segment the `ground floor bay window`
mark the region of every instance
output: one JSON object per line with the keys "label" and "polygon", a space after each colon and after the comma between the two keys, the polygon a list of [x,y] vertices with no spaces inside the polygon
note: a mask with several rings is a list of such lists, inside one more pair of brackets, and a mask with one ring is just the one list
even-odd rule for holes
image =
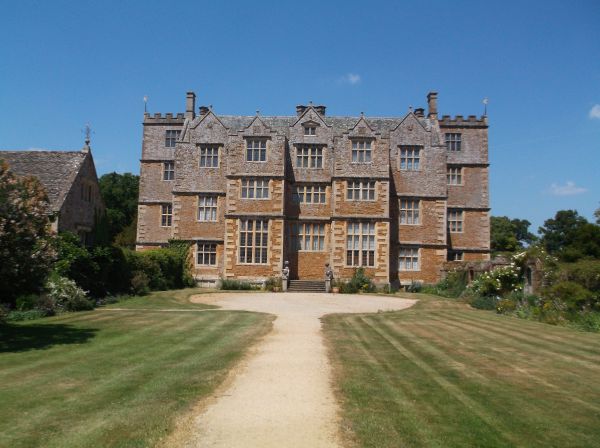
{"label": "ground floor bay window", "polygon": [[267,264],[268,259],[267,255],[268,243],[268,228],[269,220],[240,219],[240,226],[239,251],[239,263],[244,264]]}
{"label": "ground floor bay window", "polygon": [[346,250],[347,248],[346,263],[349,266],[354,266],[375,267],[375,222],[348,222],[347,225]]}

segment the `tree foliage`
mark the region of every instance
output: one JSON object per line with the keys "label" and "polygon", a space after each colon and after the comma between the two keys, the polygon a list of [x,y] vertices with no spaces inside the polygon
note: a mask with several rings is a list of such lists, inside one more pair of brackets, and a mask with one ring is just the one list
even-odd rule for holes
{"label": "tree foliage", "polygon": [[523,249],[525,245],[531,245],[537,238],[529,230],[530,222],[526,220],[516,219],[511,219],[505,216],[499,217],[491,217],[491,248],[493,252],[514,252],[518,250]]}
{"label": "tree foliage", "polygon": [[17,295],[37,292],[41,290],[54,257],[54,253],[51,242],[50,219],[48,215],[49,204],[45,190],[35,177],[16,177],[9,169],[8,164],[0,160],[0,302],[5,302],[14,305]]}
{"label": "tree foliage", "polygon": [[110,240],[116,242],[120,245],[131,246],[135,244],[135,230],[137,219],[137,209],[139,189],[139,176],[128,173],[120,174],[113,172],[101,176],[99,180],[99,186],[106,208],[106,215],[108,222],[108,231]]}
{"label": "tree foliage", "polygon": [[546,220],[543,225],[539,230],[541,237],[541,241],[549,253],[559,256],[563,261],[575,261],[582,258],[600,258],[600,226],[590,223],[575,210],[562,210],[557,212],[554,218]]}

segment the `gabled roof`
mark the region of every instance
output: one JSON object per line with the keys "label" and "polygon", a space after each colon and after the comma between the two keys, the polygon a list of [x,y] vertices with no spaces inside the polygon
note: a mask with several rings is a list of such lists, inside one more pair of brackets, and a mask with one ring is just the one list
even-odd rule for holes
{"label": "gabled roof", "polygon": [[85,159],[88,154],[80,151],[8,151],[0,150],[0,158],[8,163],[11,171],[20,176],[34,176],[38,178],[46,190],[52,211],[59,211]]}

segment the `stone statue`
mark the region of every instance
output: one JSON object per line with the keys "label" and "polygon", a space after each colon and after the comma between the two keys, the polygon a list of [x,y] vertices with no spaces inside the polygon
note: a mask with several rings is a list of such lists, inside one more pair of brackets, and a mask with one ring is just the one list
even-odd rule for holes
{"label": "stone statue", "polygon": [[333,279],[334,275],[333,271],[328,262],[325,265],[325,274],[326,280],[332,281],[331,280]]}
{"label": "stone statue", "polygon": [[284,267],[282,271],[282,280],[287,281],[289,278],[290,271],[289,266],[289,262],[287,261],[284,262]]}

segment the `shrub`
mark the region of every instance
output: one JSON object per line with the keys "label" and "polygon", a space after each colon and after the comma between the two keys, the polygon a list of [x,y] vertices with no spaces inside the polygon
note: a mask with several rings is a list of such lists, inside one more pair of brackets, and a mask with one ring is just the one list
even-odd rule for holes
{"label": "shrub", "polygon": [[470,301],[470,305],[474,308],[485,310],[496,310],[498,303],[498,298],[489,296],[474,296]]}
{"label": "shrub", "polygon": [[273,291],[275,287],[281,289],[282,285],[282,279],[278,277],[269,277],[266,281],[264,286],[265,290],[269,291]]}
{"label": "shrub", "polygon": [[569,310],[575,311],[589,309],[595,300],[595,297],[593,293],[579,284],[571,281],[562,281],[553,285],[547,289],[545,294],[549,298],[563,302],[567,306]]}
{"label": "shrub", "polygon": [[446,276],[435,286],[435,294],[437,294],[445,297],[454,298],[460,297],[467,287],[468,282],[467,271],[462,270],[449,271]]}
{"label": "shrub", "polygon": [[412,293],[417,293],[421,292],[423,286],[422,283],[413,281],[410,285],[407,286],[406,291]]}
{"label": "shrub", "polygon": [[221,290],[251,290],[256,289],[254,286],[247,282],[237,280],[229,279],[222,279],[220,287]]}
{"label": "shrub", "polygon": [[140,271],[134,271],[131,281],[131,293],[135,295],[145,295],[150,292],[149,283],[149,278],[144,272]]}
{"label": "shrub", "polygon": [[39,294],[25,294],[17,297],[16,302],[16,310],[21,311],[25,311],[34,309],[37,305],[39,298]]}
{"label": "shrub", "polygon": [[75,282],[69,278],[53,275],[46,284],[47,293],[47,297],[56,304],[57,308],[67,311],[74,311],[91,310],[94,306],[93,302],[88,298],[86,292],[79,288]]}
{"label": "shrub", "polygon": [[566,263],[561,265],[557,274],[559,279],[565,281],[571,281],[576,283],[593,292],[600,292],[600,260],[582,260],[575,263]]}
{"label": "shrub", "polygon": [[517,308],[518,304],[515,300],[507,298],[503,299],[502,299],[497,302],[496,311],[499,313],[509,313],[515,311]]}
{"label": "shrub", "polygon": [[340,293],[349,294],[355,294],[361,292],[372,292],[376,290],[376,289],[370,278],[366,275],[363,268],[359,266],[355,271],[350,281],[346,282],[341,281],[336,285],[340,288]]}
{"label": "shrub", "polygon": [[27,310],[19,311],[21,310],[16,310],[9,312],[6,321],[21,321],[34,320],[42,318],[47,316],[44,310],[37,309],[31,309]]}
{"label": "shrub", "polygon": [[584,312],[576,315],[572,320],[572,326],[579,329],[584,331],[595,332],[600,332],[600,313],[596,312]]}
{"label": "shrub", "polygon": [[7,320],[8,314],[9,312],[7,307],[6,307],[2,304],[0,304],[0,325],[4,324]]}

